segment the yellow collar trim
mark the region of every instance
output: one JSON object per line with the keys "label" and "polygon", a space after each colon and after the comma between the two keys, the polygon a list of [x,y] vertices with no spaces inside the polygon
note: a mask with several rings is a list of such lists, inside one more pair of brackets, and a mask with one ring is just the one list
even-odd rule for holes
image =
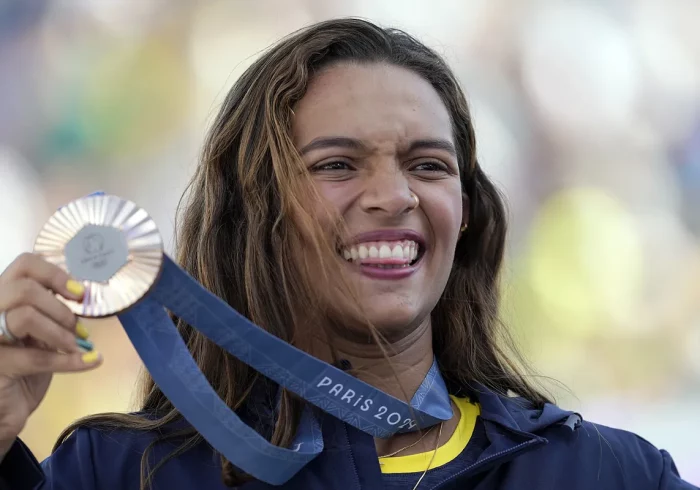
{"label": "yellow collar trim", "polygon": [[479,406],[470,402],[465,398],[450,397],[460,411],[460,419],[454,433],[447,442],[438,448],[432,463],[430,464],[434,451],[420,453],[402,456],[380,457],[379,462],[382,473],[387,474],[424,472],[429,463],[431,469],[439,467],[455,459],[466,447],[473,433],[476,423],[476,419],[480,412]]}

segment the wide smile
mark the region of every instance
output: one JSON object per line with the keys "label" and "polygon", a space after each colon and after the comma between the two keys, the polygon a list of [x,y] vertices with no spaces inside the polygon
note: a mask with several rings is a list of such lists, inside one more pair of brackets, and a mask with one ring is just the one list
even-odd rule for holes
{"label": "wide smile", "polygon": [[417,270],[425,254],[425,246],[417,240],[405,239],[401,240],[383,240],[360,242],[339,248],[339,252],[346,262],[365,276],[377,279],[401,279],[409,276]]}

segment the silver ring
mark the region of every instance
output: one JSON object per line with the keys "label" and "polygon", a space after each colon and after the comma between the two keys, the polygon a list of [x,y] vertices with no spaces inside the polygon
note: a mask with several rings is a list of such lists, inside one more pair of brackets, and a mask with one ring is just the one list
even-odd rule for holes
{"label": "silver ring", "polygon": [[13,343],[18,340],[8,329],[6,316],[7,312],[5,311],[0,311],[0,339],[4,339],[8,342]]}

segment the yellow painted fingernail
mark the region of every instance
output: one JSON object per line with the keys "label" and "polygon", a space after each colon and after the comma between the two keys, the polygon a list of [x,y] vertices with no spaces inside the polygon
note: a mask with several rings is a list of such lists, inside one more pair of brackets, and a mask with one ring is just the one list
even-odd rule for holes
{"label": "yellow painted fingernail", "polygon": [[97,362],[100,357],[100,355],[98,351],[92,350],[94,351],[88,352],[83,354],[81,358],[84,363],[87,364],[91,364]]}
{"label": "yellow painted fingernail", "polygon": [[75,295],[81,295],[83,294],[85,290],[84,286],[80,283],[72,279],[71,279],[66,282],[66,287],[68,291]]}
{"label": "yellow painted fingernail", "polygon": [[78,322],[76,326],[76,333],[78,337],[84,340],[88,338],[89,336],[89,332],[85,326],[82,323]]}

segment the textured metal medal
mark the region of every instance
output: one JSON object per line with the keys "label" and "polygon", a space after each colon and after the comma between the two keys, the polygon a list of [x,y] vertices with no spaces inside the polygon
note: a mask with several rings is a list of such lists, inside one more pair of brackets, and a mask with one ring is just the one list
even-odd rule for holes
{"label": "textured metal medal", "polygon": [[146,295],[155,283],[161,270],[163,261],[163,242],[155,222],[144,210],[132,202],[113,195],[91,195],[74,201],[56,211],[43,227],[35,242],[34,252],[42,256],[48,261],[60,267],[85,286],[86,291],[82,303],[58,297],[77,315],[87,317],[105,317],[115,315],[126,310]]}

